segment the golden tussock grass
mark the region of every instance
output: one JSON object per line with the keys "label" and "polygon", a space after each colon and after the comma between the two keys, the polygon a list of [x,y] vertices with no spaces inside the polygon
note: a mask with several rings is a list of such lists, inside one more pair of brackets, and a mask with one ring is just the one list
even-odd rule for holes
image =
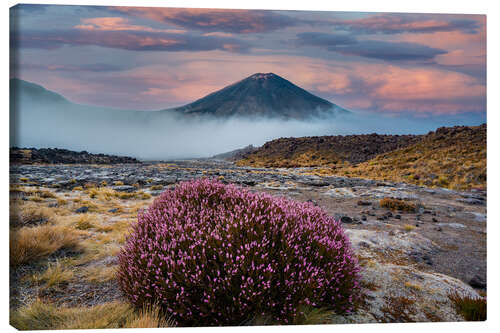
{"label": "golden tussock grass", "polygon": [[10,209],[10,225],[13,227],[17,227],[25,225],[36,224],[45,222],[54,217],[54,211],[47,207],[35,204],[31,202],[20,204],[11,202]]}
{"label": "golden tussock grass", "polygon": [[410,212],[415,212],[416,208],[416,205],[410,202],[404,200],[389,198],[382,198],[379,203],[381,207],[386,208],[393,210],[398,210]]}
{"label": "golden tussock grass", "polygon": [[48,256],[62,248],[78,248],[78,238],[74,231],[66,227],[60,226],[42,225],[34,227],[25,227],[15,230],[11,230],[10,235],[10,265],[15,266],[35,261]]}
{"label": "golden tussock grass", "polygon": [[421,285],[416,283],[410,282],[409,281],[405,283],[405,287],[411,289],[415,291],[421,291],[423,289]]}
{"label": "golden tussock grass", "polygon": [[10,319],[10,324],[20,330],[72,329],[92,329],[115,328],[146,328],[169,327],[173,326],[170,320],[166,319],[159,308],[155,306],[147,306],[140,310],[136,310],[126,303],[116,301],[90,307],[58,307],[49,303],[45,303],[40,300],[37,300],[31,304],[11,312]]}
{"label": "golden tussock grass", "polygon": [[34,282],[39,284],[44,283],[44,288],[50,288],[59,286],[61,284],[68,282],[73,279],[74,275],[73,271],[69,269],[66,269],[60,261],[56,261],[55,263],[49,263],[46,270],[42,273],[36,274],[31,278]]}
{"label": "golden tussock grass", "polygon": [[106,187],[101,187],[97,188],[91,188],[86,191],[91,199],[97,199],[103,201],[110,201],[115,198],[124,200],[129,199],[138,199],[143,200],[150,199],[152,196],[148,193],[143,192],[145,191],[130,192],[126,192],[116,191],[110,188]]}
{"label": "golden tussock grass", "polygon": [[116,279],[116,273],[118,268],[117,264],[112,266],[90,266],[85,269],[83,274],[86,281],[93,283],[100,283],[105,282]]}
{"label": "golden tussock grass", "polygon": [[404,226],[404,230],[408,232],[409,232],[415,229],[416,227],[412,225],[406,224]]}

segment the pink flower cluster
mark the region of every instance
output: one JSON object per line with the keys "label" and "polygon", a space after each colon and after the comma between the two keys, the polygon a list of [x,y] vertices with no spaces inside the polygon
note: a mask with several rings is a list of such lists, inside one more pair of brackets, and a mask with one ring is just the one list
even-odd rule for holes
{"label": "pink flower cluster", "polygon": [[238,325],[257,316],[268,316],[282,323],[293,323],[305,306],[326,307],[341,313],[351,313],[359,294],[359,267],[351,249],[350,243],[339,223],[321,209],[309,203],[302,203],[261,193],[254,193],[233,185],[226,185],[214,180],[201,179],[178,184],[176,188],[163,192],[146,211],[140,213],[132,232],[120,254],[118,278],[120,288],[134,305],[141,306],[146,303],[157,303],[180,325],[194,326],[215,325]]}

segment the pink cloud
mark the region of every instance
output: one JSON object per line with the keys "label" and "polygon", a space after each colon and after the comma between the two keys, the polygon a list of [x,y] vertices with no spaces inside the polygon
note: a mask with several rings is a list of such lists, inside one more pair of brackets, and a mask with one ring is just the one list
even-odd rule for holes
{"label": "pink cloud", "polygon": [[98,17],[96,18],[89,18],[81,19],[81,24],[75,26],[76,29],[84,30],[101,31],[137,31],[154,32],[177,33],[185,33],[185,30],[171,29],[157,29],[145,26],[140,25],[136,25],[130,24],[128,19],[120,17]]}
{"label": "pink cloud", "polygon": [[291,17],[270,11],[254,10],[224,9],[179,8],[130,7],[111,7],[111,9],[124,13],[160,22],[167,22],[185,28],[203,30],[214,32],[243,33],[254,33],[271,31],[290,26],[296,25],[297,21]]}
{"label": "pink cloud", "polygon": [[334,23],[337,28],[371,34],[378,33],[388,34],[403,33],[430,33],[439,32],[460,31],[466,33],[473,34],[477,32],[481,25],[479,21],[484,20],[485,16],[477,15],[472,15],[462,16],[458,15],[428,14],[424,15],[418,14],[384,13],[360,19],[338,21]]}

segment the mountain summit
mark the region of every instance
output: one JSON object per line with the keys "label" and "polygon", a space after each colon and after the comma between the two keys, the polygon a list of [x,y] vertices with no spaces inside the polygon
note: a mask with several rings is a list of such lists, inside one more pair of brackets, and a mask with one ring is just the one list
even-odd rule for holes
{"label": "mountain summit", "polygon": [[347,112],[346,110],[328,101],[314,95],[273,73],[257,73],[204,97],[194,102],[171,110],[187,115],[211,116],[219,118],[225,118],[234,116],[251,117],[266,117],[292,119],[303,119],[321,116],[329,116]]}

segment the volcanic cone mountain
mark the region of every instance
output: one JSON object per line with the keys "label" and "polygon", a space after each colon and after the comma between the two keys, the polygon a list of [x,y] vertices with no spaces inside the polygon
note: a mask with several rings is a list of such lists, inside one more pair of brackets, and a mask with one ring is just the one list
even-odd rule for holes
{"label": "volcanic cone mountain", "polygon": [[332,116],[348,112],[348,111],[326,100],[316,96],[297,86],[285,79],[273,73],[257,73],[242,80],[184,106],[172,109],[185,115],[211,116],[219,118],[226,118],[235,116],[252,118],[263,117],[293,119],[304,119],[322,116]]}

